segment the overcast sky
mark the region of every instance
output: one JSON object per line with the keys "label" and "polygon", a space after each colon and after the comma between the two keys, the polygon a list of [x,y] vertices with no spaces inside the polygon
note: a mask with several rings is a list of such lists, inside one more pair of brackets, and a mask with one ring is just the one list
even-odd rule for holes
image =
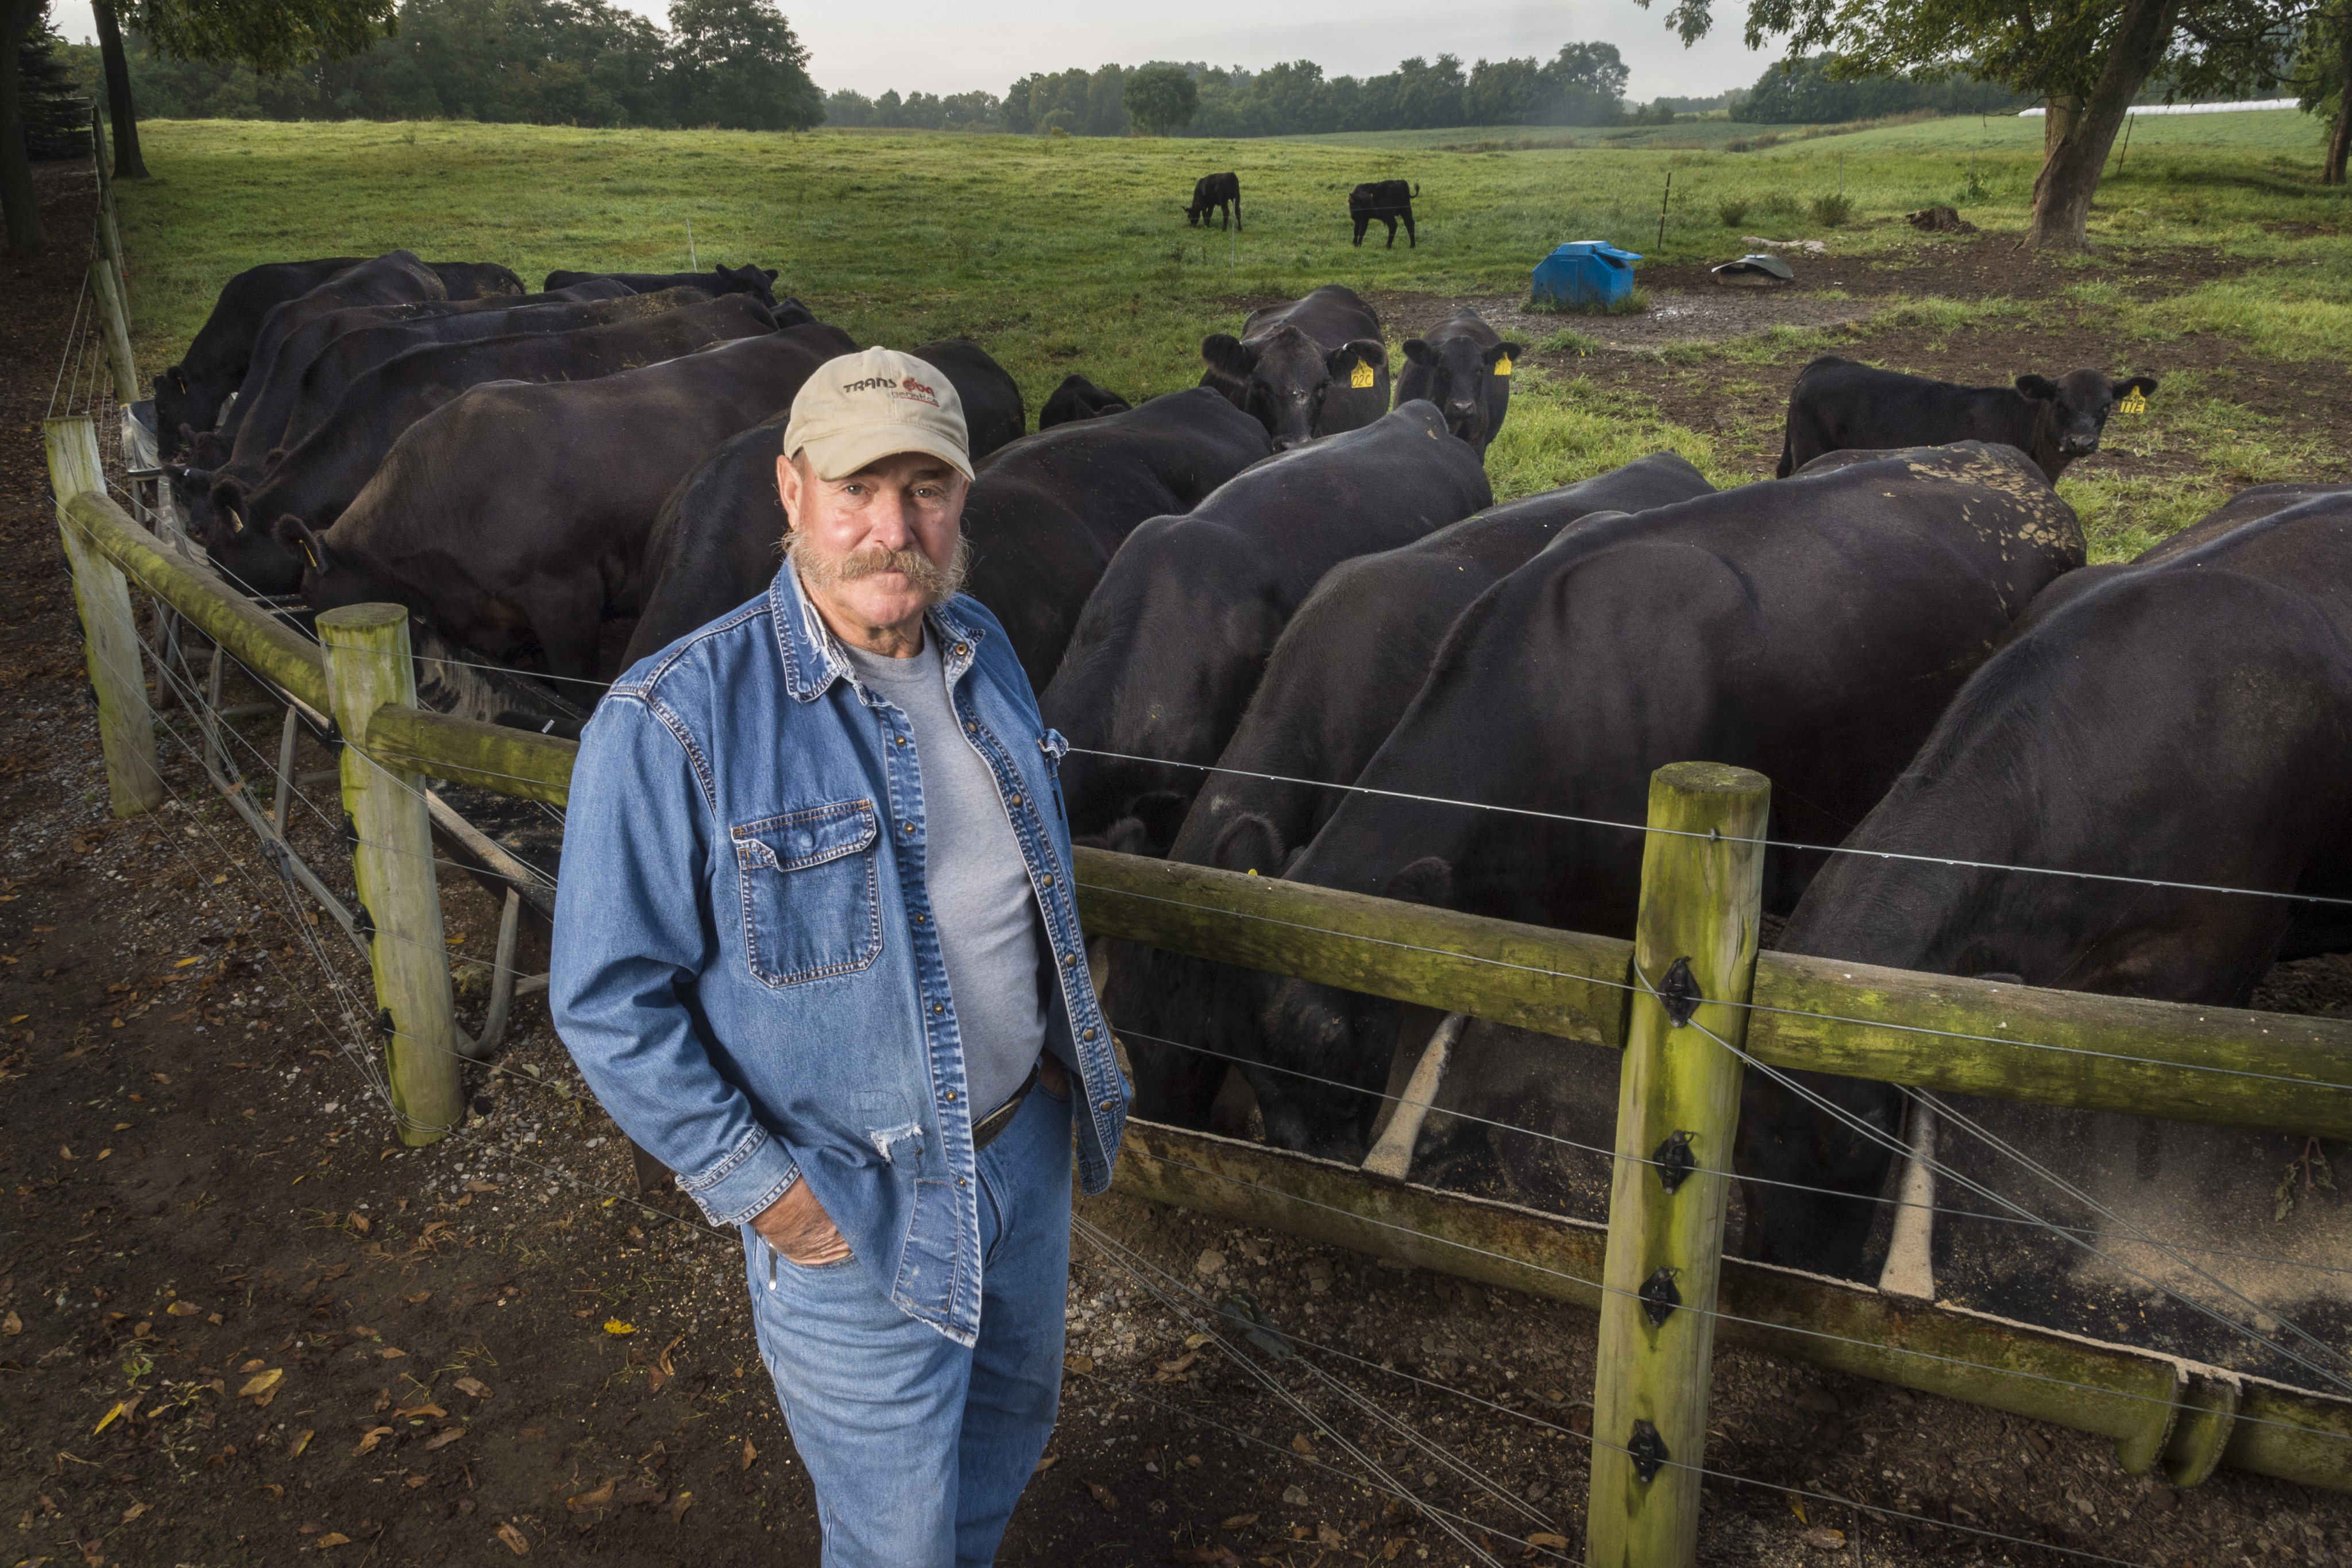
{"label": "overcast sky", "polygon": [[[1467,62],[1517,55],[1548,58],[1570,39],[1614,42],[1631,70],[1631,97],[1703,96],[1752,82],[1777,52],[1751,53],[1738,41],[1746,6],[1719,0],[1717,35],[1686,51],[1664,26],[1665,0],[1646,11],[1629,0],[1568,0],[1561,4],[1409,5],[1376,0],[1290,0],[1271,16],[1263,0],[1186,0],[1149,6],[1102,0],[1027,0],[1004,11],[962,0],[898,0],[886,8],[867,0],[780,0],[810,52],[812,74],[822,87],[950,92],[980,88],[998,94],[1025,72],[1162,58],[1261,67],[1286,59],[1312,58],[1332,75],[1381,73],[1407,56],[1454,53]],[[68,39],[90,37],[89,0],[55,0],[53,16]],[[663,21],[667,0],[620,0],[622,4]]]}

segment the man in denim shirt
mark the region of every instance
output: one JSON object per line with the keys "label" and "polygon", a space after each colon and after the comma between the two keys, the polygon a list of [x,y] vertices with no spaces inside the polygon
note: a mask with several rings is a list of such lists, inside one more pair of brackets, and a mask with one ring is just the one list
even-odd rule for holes
{"label": "man in denim shirt", "polygon": [[1057,1406],[1067,1276],[1072,1138],[1086,1191],[1107,1187],[1129,1099],[1083,956],[1056,769],[1065,742],[1045,728],[1005,632],[985,607],[956,595],[964,563],[959,520],[971,477],[965,424],[953,386],[922,361],[877,348],[820,368],[795,398],[778,467],[788,558],[767,594],[625,672],[588,724],[571,786],[551,994],[559,1029],[601,1102],[716,1222],[742,1230],[759,1343],[815,1487],[827,1565],[987,1564],[1051,1431]]}

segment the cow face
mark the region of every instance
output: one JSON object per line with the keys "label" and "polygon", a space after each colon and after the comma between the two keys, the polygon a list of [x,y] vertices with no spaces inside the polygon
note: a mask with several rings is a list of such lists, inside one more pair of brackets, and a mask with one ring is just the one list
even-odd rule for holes
{"label": "cow face", "polygon": [[2128,395],[2153,393],[2158,385],[2156,378],[2142,375],[2112,382],[2096,370],[2077,369],[2054,381],[2037,374],[2021,375],[2014,384],[2018,393],[2040,405],[2040,429],[2063,462],[2097,451],[2105,424],[2117,404]]}
{"label": "cow face", "polygon": [[392,598],[365,573],[333,550],[324,532],[313,531],[294,516],[280,517],[276,528],[276,537],[288,552],[299,559],[299,591],[312,607],[322,610]]}
{"label": "cow face", "polygon": [[1493,436],[1489,410],[1499,402],[1494,384],[1499,371],[1507,375],[1507,365],[1526,352],[1517,342],[1485,346],[1467,336],[1451,335],[1433,342],[1412,339],[1401,345],[1407,359],[1429,374],[1425,395],[1441,411],[1450,432],[1483,453]]}
{"label": "cow face", "polygon": [[1210,382],[1265,426],[1276,452],[1302,446],[1314,438],[1319,413],[1336,385],[1346,388],[1360,368],[1385,364],[1385,348],[1369,340],[1358,340],[1327,352],[1297,327],[1286,323],[1247,343],[1223,333],[1204,337],[1202,353],[1211,370]]}
{"label": "cow face", "polygon": [[748,265],[732,268],[722,266],[715,268],[719,277],[731,290],[750,293],[763,304],[772,307],[777,303],[771,288],[779,277],[778,271]]}
{"label": "cow face", "polygon": [[224,499],[201,528],[190,531],[204,546],[213,568],[234,586],[247,594],[265,597],[296,594],[302,586],[303,561],[268,529],[250,525],[246,519],[244,496],[240,490]]}

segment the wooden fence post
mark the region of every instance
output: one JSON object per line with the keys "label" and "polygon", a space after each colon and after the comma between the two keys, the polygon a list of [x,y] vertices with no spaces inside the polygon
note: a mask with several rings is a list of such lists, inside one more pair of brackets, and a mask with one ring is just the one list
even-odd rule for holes
{"label": "wooden fence post", "polygon": [[127,317],[122,307],[121,286],[110,261],[103,255],[91,258],[89,272],[97,306],[98,321],[107,353],[116,401],[126,409],[138,399],[138,386],[130,340]]}
{"label": "wooden fence post", "polygon": [[43,428],[49,471],[58,503],[60,539],[68,563],[85,637],[87,668],[97,698],[110,806],[115,816],[126,817],[156,808],[166,795],[153,734],[153,719],[147,694],[142,649],[123,572],[85,538],[65,513],[65,504],[82,492],[105,490],[95,420],[87,415],[47,419]]}
{"label": "wooden fence post", "polygon": [[1653,774],[1647,820],[1652,831],[1644,847],[1633,961],[1636,969],[1623,1051],[1594,1398],[1586,1562],[1590,1568],[1689,1568],[1696,1561],[1716,1300],[1742,1068],[1739,1059],[1694,1024],[1737,1046],[1743,1040],[1758,947],[1769,781],[1746,769],[1685,762]]}
{"label": "wooden fence post", "polygon": [[343,741],[340,763],[342,803],[352,829],[354,877],[375,984],[391,1096],[402,1141],[413,1146],[432,1143],[454,1130],[464,1113],[457,1026],[446,958],[427,803],[421,775],[373,760],[362,752],[371,721],[381,708],[415,704],[415,679],[405,607],[367,603],[323,612],[317,619],[337,729]]}

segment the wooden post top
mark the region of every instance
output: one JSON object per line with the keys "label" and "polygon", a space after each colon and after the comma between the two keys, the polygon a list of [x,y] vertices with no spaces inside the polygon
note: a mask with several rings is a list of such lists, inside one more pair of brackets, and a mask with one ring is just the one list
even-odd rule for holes
{"label": "wooden post top", "polygon": [[1664,765],[1652,775],[1658,784],[1686,793],[1748,794],[1769,789],[1769,780],[1755,771],[1731,765],[1700,762],[1686,762]]}
{"label": "wooden post top", "polygon": [[322,612],[317,617],[316,624],[322,634],[330,630],[362,632],[380,630],[405,623],[408,618],[407,607],[397,604],[368,603],[343,606]]}

